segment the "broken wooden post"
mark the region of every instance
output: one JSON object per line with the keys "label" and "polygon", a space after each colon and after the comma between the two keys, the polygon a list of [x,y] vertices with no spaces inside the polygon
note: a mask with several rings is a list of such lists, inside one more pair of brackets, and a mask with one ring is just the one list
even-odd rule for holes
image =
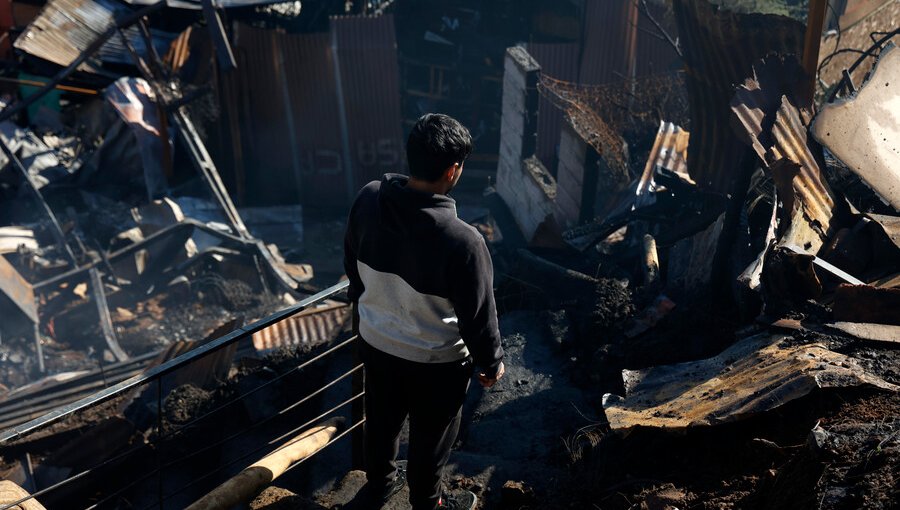
{"label": "broken wooden post", "polygon": [[828,0],[810,0],[808,8],[808,16],[803,49],[802,64],[806,73],[803,82],[802,92],[804,97],[800,98],[805,102],[804,106],[812,103],[814,97],[821,40],[826,11],[828,4]]}
{"label": "broken wooden post", "polygon": [[659,261],[657,247],[655,239],[650,234],[645,234],[643,238],[643,262],[642,267],[644,275],[644,282],[647,287],[658,282],[659,278]]}
{"label": "broken wooden post", "polygon": [[30,495],[26,490],[9,480],[0,480],[0,506],[4,507],[9,507],[16,510],[46,510],[46,508]]}
{"label": "broken wooden post", "polygon": [[343,418],[334,418],[321,425],[312,428],[302,433],[275,451],[264,457],[214,489],[209,493],[186,508],[190,510],[224,510],[252,500],[259,492],[284,472],[293,464],[311,455],[326,445],[337,433],[342,424]]}

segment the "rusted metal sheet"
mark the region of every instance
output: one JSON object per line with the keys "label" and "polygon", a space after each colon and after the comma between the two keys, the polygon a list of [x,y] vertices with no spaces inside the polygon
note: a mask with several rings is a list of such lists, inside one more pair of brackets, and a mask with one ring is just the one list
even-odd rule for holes
{"label": "rusted metal sheet", "polygon": [[691,117],[691,143],[689,151],[689,174],[701,187],[726,194],[736,192],[735,186],[748,178],[739,174],[740,166],[748,150],[729,128],[729,105],[734,93],[734,84],[741,83],[752,74],[752,66],[755,61],[771,52],[800,54],[803,43],[804,27],[802,23],[782,16],[758,14],[737,14],[713,5],[706,0],[674,0],[673,7],[684,52]]}
{"label": "rusted metal sheet", "polygon": [[900,110],[897,106],[900,101],[900,51],[892,43],[881,54],[871,76],[854,96],[824,106],[817,116],[812,127],[813,136],[856,173],[887,203],[900,212]]}
{"label": "rusted metal sheet", "polygon": [[871,323],[843,322],[838,322],[826,325],[830,327],[864,340],[879,341],[895,343],[900,343],[900,326],[896,325],[875,324]]}
{"label": "rusted metal sheet", "polygon": [[38,323],[37,306],[35,300],[35,296],[32,287],[4,257],[0,255],[0,292],[4,296],[0,299],[7,302],[0,301],[0,311],[3,311],[2,316],[8,318],[9,309],[17,309],[22,313],[33,323]]}
{"label": "rusted metal sheet", "polygon": [[636,36],[638,13],[636,2],[623,1],[589,0],[585,6],[585,30],[578,82],[593,85],[620,81],[632,76],[630,66],[635,52],[631,40]]}
{"label": "rusted metal sheet", "polygon": [[687,154],[690,137],[689,132],[670,122],[661,121],[659,131],[652,147],[636,190],[637,197],[635,206],[640,207],[657,189],[657,185],[654,179],[654,174],[660,169],[664,169],[674,173],[688,182],[692,182],[687,171]]}
{"label": "rusted metal sheet", "polygon": [[[306,205],[336,205],[349,202],[361,186],[386,172],[403,170],[404,149],[401,126],[399,77],[393,19],[388,15],[377,17],[341,17],[332,19],[330,32],[293,34],[236,24],[234,46],[239,68],[223,77],[236,100],[221,102],[229,117],[238,120],[246,168],[259,168],[244,184],[247,196],[269,205],[301,202]],[[272,80],[260,80],[259,76],[274,76]]]}
{"label": "rusted metal sheet", "polygon": [[775,182],[779,199],[784,205],[782,212],[783,233],[780,240],[782,244],[801,245],[806,253],[816,254],[833,232],[831,224],[835,206],[835,198],[820,170],[821,148],[807,138],[807,127],[811,121],[809,111],[796,107],[803,93],[801,77],[804,71],[794,57],[771,56],[754,64],[753,73],[737,90],[731,104],[732,126],[738,137],[754,151]]}
{"label": "rusted metal sheet", "polygon": [[[680,66],[679,58],[672,47],[657,34],[657,30],[649,19],[641,12],[637,1],[588,0],[585,5],[583,50],[580,59],[578,83],[592,85],[616,82],[641,76],[657,75],[667,73]],[[666,6],[648,2],[649,13],[674,37],[678,37],[678,28],[670,17],[666,16]]]}
{"label": "rusted metal sheet", "polygon": [[[15,41],[13,47],[62,66],[67,66],[77,59],[87,48],[105,32],[116,25],[116,19],[132,12],[126,5],[104,0],[52,0]],[[130,64],[133,60],[119,36],[110,39],[97,51],[96,58],[102,61]],[[139,54],[146,55],[147,51],[144,40],[136,27],[125,27],[122,31]],[[176,35],[153,30],[153,46],[159,51],[164,51]],[[96,60],[93,64],[88,62],[80,65],[79,70],[93,72],[97,70]]]}
{"label": "rusted metal sheet", "polygon": [[791,219],[789,231],[781,237],[780,243],[792,243],[803,247],[807,253],[817,253],[833,233],[832,220],[834,215],[835,199],[819,168],[817,161],[808,144],[806,127],[809,122],[809,114],[794,107],[786,98],[782,98],[782,104],[778,111],[773,129],[774,146],[771,151],[772,158],[777,162],[770,167],[779,196],[788,211],[797,211]]}
{"label": "rusted metal sheet", "polygon": [[379,179],[386,172],[395,172],[403,166],[405,147],[402,138],[399,75],[399,69],[394,19],[392,15],[376,16],[344,16],[331,18],[332,52],[339,68],[340,88],[345,106],[348,148],[355,185],[349,189],[348,201],[354,197],[358,189],[372,180]]}
{"label": "rusted metal sheet", "polygon": [[[41,13],[14,42],[14,47],[28,53],[63,66],[70,64],[96,39],[105,31],[114,26],[116,14],[124,8],[115,4],[100,3],[93,0],[53,0],[47,4]],[[83,65],[82,70],[90,70],[91,66]]]}
{"label": "rusted metal sheet", "polygon": [[[539,100],[537,128],[536,155],[549,170],[555,175],[558,161],[558,148],[564,121],[564,113],[548,98],[542,94]],[[578,43],[528,43],[528,53],[541,65],[541,73],[566,81],[576,81],[578,76],[578,58],[580,51]]]}
{"label": "rusted metal sheet", "polygon": [[604,396],[603,405],[612,430],[626,431],[635,427],[646,427],[678,430],[690,427],[714,425],[736,421],[780,407],[784,404],[802,397],[819,388],[852,387],[863,386],[898,392],[900,388],[866,372],[853,358],[831,351],[819,344],[793,346],[780,344],[789,336],[761,334],[740,341],[717,356],[704,360],[623,372],[626,392],[625,398],[609,394]]}
{"label": "rusted metal sheet", "polygon": [[[639,13],[637,27],[637,42],[635,60],[635,72],[637,76],[647,76],[671,73],[682,69],[682,62],[675,49],[659,34],[657,29],[644,13]],[[647,2],[648,12],[673,39],[678,39],[678,28],[668,6],[662,2]],[[631,3],[637,4],[639,2],[635,1]]]}
{"label": "rusted metal sheet", "polygon": [[329,34],[286,34],[283,47],[286,70],[298,138],[297,145],[300,152],[301,183],[300,196],[305,205],[323,205],[329,203],[343,203],[346,199],[346,173],[350,167],[343,161],[337,105],[334,64],[331,54]]}
{"label": "rusted metal sheet", "polygon": [[317,345],[331,341],[342,331],[350,317],[351,311],[349,305],[342,303],[332,303],[325,306],[306,310],[253,334],[252,338],[253,344],[257,351],[262,351],[298,345]]}
{"label": "rusted metal sheet", "polygon": [[842,284],[835,290],[833,306],[834,320],[845,322],[859,322],[900,325],[900,288],[883,288],[866,285],[850,285]]}

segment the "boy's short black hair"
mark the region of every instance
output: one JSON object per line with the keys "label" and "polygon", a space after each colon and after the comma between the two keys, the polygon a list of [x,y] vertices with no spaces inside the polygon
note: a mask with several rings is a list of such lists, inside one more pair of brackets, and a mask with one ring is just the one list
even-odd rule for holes
{"label": "boy's short black hair", "polygon": [[408,163],[411,176],[430,182],[438,181],[445,170],[456,162],[462,164],[472,151],[472,139],[468,130],[454,118],[443,114],[426,114],[419,118],[409,134],[406,150]]}

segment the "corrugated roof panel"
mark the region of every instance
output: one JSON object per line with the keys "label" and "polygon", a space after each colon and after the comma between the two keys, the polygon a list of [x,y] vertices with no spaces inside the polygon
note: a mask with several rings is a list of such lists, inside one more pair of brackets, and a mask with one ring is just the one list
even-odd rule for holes
{"label": "corrugated roof panel", "polygon": [[[778,188],[779,197],[786,207],[784,222],[803,221],[807,226],[795,225],[782,240],[804,246],[815,254],[830,235],[830,226],[835,202],[830,189],[822,176],[819,162],[808,141],[807,128],[810,122],[810,114],[797,108],[789,97],[796,98],[802,94],[800,79],[803,71],[797,58],[772,56],[755,62],[753,75],[737,88],[731,103],[732,125],[737,137],[754,150],[762,165],[767,168]],[[798,207],[802,207],[802,215],[793,214]]]}
{"label": "corrugated roof panel", "polygon": [[583,84],[600,84],[624,80],[627,76],[630,53],[628,51],[634,26],[629,21],[636,16],[637,10],[635,2],[616,0],[587,0],[585,7],[584,45],[580,65],[579,82]]}
{"label": "corrugated roof panel", "polygon": [[799,174],[792,179],[793,190],[811,222],[816,222],[815,229],[821,234],[823,243],[830,235],[830,224],[835,203],[832,193],[824,179],[818,163],[808,144],[807,127],[811,120],[808,114],[799,110],[788,101],[786,97],[782,97],[782,101],[772,132],[775,144],[771,153],[775,160],[786,159],[799,166]]}
{"label": "corrugated roof panel", "polygon": [[[111,3],[92,0],[52,0],[16,40],[13,47],[62,66],[67,66],[72,62],[95,40],[105,31],[114,26],[116,13],[128,10],[123,6],[117,6]],[[90,66],[82,65],[82,70],[90,70]]]}
{"label": "corrugated roof panel", "polygon": [[402,137],[398,55],[396,41],[394,20],[392,15],[374,16],[332,17],[331,22],[332,39],[337,49],[336,59],[340,68],[341,83],[346,110],[350,148],[355,185],[354,192],[371,180],[380,179],[385,172],[398,172],[403,170],[405,149]]}
{"label": "corrugated roof panel", "polygon": [[674,0],[673,5],[683,48],[686,67],[692,131],[688,165],[691,176],[701,187],[723,193],[731,193],[740,179],[737,169],[749,149],[732,132],[729,126],[729,105],[734,94],[734,86],[752,75],[752,65],[758,59],[773,51],[800,54],[803,45],[804,27],[801,22],[781,16],[754,14],[738,14],[721,9],[705,0]]}
{"label": "corrugated roof panel", "polygon": [[346,168],[342,155],[333,59],[331,55],[331,39],[328,33],[285,35],[283,48],[297,137],[296,143],[301,165],[301,196],[305,205],[331,205],[347,203]]}
{"label": "corrugated roof panel", "polygon": [[[579,45],[575,43],[530,43],[527,50],[541,66],[541,72],[554,78],[567,81],[577,81],[579,62]],[[554,175],[558,160],[557,149],[560,142],[560,138],[564,120],[564,114],[546,95],[541,94],[539,102],[536,155]]]}
{"label": "corrugated roof panel", "polygon": [[[115,25],[116,19],[131,11],[122,4],[106,0],[51,0],[14,43],[15,48],[62,66],[68,66],[102,34]],[[114,35],[91,57],[102,61],[129,64],[133,62],[131,55],[120,37]],[[139,55],[147,55],[146,45],[143,38],[136,27],[130,27],[122,30]],[[152,29],[153,42],[158,52],[164,52],[176,35]],[[93,66],[88,61],[79,68],[83,71],[95,71],[96,61]]]}
{"label": "corrugated roof panel", "polygon": [[[682,63],[673,47],[658,34],[658,30],[646,16],[642,14],[638,17],[637,33],[636,76],[645,76],[666,74],[682,69]],[[677,40],[678,36],[677,26],[671,13],[665,5],[658,5],[654,2],[648,2],[647,6],[650,14],[666,31],[672,38]]]}
{"label": "corrugated roof panel", "polygon": [[691,181],[687,171],[687,151],[691,133],[670,122],[660,122],[660,128],[649,155],[642,175],[638,182],[635,193],[637,197],[635,205],[640,207],[648,202],[654,200],[650,194],[656,190],[656,184],[653,177],[660,167],[675,173],[685,180]]}
{"label": "corrugated roof panel", "polygon": [[252,197],[264,197],[269,204],[297,203],[300,197],[290,144],[298,143],[289,135],[287,114],[290,110],[285,103],[285,91],[277,71],[279,64],[275,46],[283,41],[284,34],[276,30],[257,29],[241,24],[236,24],[234,50],[238,66],[235,70],[222,76],[237,86],[241,100],[238,104],[227,104],[227,108],[238,111],[230,113],[240,119],[245,160],[246,175],[246,194]]}
{"label": "corrugated roof panel", "polygon": [[332,303],[323,307],[306,310],[253,334],[252,338],[253,344],[257,351],[262,351],[297,345],[316,345],[331,341],[342,331],[350,317],[351,310],[347,304],[339,303]]}

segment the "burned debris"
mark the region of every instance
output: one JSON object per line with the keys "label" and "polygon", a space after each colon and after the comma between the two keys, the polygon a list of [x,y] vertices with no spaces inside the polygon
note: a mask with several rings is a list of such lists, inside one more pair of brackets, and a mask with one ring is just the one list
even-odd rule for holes
{"label": "burned debris", "polygon": [[[403,128],[425,111],[458,108],[477,140],[458,199],[460,217],[485,235],[495,264],[495,292],[503,324],[553,339],[540,348],[518,329],[506,337],[511,375],[505,386],[479,395],[476,423],[484,409],[498,412],[494,430],[463,436],[477,457],[505,439],[487,475],[472,476],[460,467],[453,484],[486,493],[487,508],[839,508],[896,506],[900,417],[900,167],[898,2],[773,2],[783,8],[763,13],[731,0],[572,1],[551,5],[469,2],[317,2],[219,1],[50,0],[11,32],[0,83],[0,498],[0,507],[181,507],[246,503],[290,466],[363,424],[323,421],[328,413],[352,404],[360,418],[362,365],[348,351],[353,313],[338,285],[315,294],[341,277],[341,245],[313,239],[309,226],[338,238],[345,225],[321,210],[344,208],[362,185],[386,172],[403,171]],[[543,464],[552,481],[492,480],[513,449],[512,462]],[[366,479],[356,470],[315,504],[331,508],[348,502]],[[515,26],[488,30],[489,21],[524,22],[528,10],[543,36],[529,39]],[[306,434],[318,439],[299,455],[289,445]],[[282,504],[313,505],[312,499],[284,491]],[[354,451],[329,468],[348,471]],[[332,478],[301,484],[310,494]],[[353,396],[322,397],[333,386]],[[304,476],[334,477],[309,467]]]}
{"label": "burned debris", "polygon": [[[862,446],[867,419],[836,425],[846,408],[876,401],[888,406],[878,416],[892,424],[871,438],[893,444],[899,406],[896,363],[897,319],[896,289],[900,252],[894,233],[900,212],[892,198],[896,190],[894,63],[893,30],[873,34],[874,47],[860,48],[858,62],[871,71],[852,82],[848,72],[827,83],[818,75],[821,32],[813,21],[808,25],[782,15],[741,13],[717,2],[676,0],[662,19],[679,38],[677,58],[683,59],[686,75],[624,75],[636,92],[632,102],[610,102],[612,85],[592,88],[543,74],[558,68],[552,53],[518,47],[508,50],[504,82],[503,143],[496,187],[502,204],[494,208],[495,218],[512,217],[501,228],[521,230],[527,248],[498,246],[496,256],[506,270],[497,290],[504,306],[559,310],[568,326],[564,349],[575,361],[575,375],[602,393],[604,421],[582,439],[603,461],[582,461],[579,476],[598,487],[582,503],[604,501],[603,508],[653,508],[654,486],[669,480],[683,490],[681,504],[716,501],[743,508],[769,508],[783,484],[762,479],[750,468],[734,466],[724,452],[746,440],[787,440],[769,427],[780,420],[795,419],[785,429],[817,439],[833,426],[844,442],[834,452]],[[781,459],[764,461],[776,475],[797,482],[787,502],[817,501],[822,509],[857,505],[889,508],[897,496],[878,483],[840,482],[838,472],[873,480],[896,473],[896,462],[885,467],[861,466],[857,456],[827,466],[817,449],[788,452]],[[674,459],[642,444],[686,454],[706,441],[725,441],[702,457],[710,466],[652,467],[651,456],[663,463]],[[684,94],[686,111],[672,108],[671,96],[659,94],[645,102],[640,85],[665,79]],[[623,129],[617,106],[640,120],[649,110],[658,130]],[[700,481],[707,476],[734,476],[743,487],[726,495]],[[536,159],[542,136],[556,136],[556,162]],[[564,116],[560,134],[541,131],[541,117],[560,113]],[[625,306],[610,306],[610,285],[623,290]],[[613,503],[604,486],[612,487],[635,504]],[[630,481],[609,465],[622,461],[629,476],[657,481]],[[823,6],[809,1],[809,20],[817,20]],[[797,473],[799,463],[818,475],[812,480]],[[547,288],[547,267],[556,273],[554,286]],[[771,457],[750,452],[751,464]],[[834,404],[838,394],[854,404]]]}

